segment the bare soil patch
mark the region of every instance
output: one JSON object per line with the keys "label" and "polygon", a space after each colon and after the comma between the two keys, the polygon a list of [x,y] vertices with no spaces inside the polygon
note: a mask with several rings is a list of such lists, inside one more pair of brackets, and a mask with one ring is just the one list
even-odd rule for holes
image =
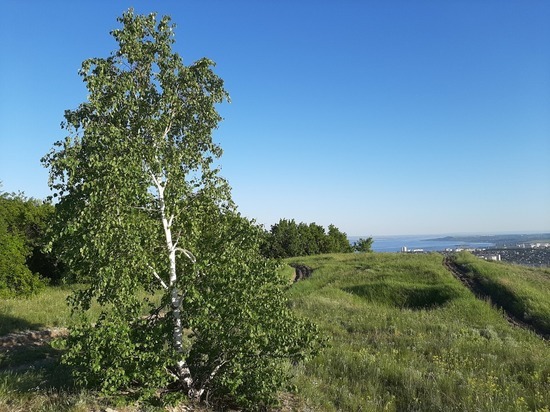
{"label": "bare soil patch", "polygon": [[47,329],[31,331],[17,332],[8,334],[4,336],[0,336],[0,351],[19,347],[40,346],[46,345],[53,339],[67,336],[69,330],[65,328],[50,328],[52,329]]}

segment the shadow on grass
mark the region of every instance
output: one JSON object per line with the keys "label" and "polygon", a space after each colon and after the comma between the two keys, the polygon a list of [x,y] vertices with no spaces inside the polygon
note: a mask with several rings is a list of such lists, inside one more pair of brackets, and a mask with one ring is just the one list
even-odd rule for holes
{"label": "shadow on grass", "polygon": [[401,308],[416,310],[436,308],[441,306],[458,296],[457,291],[451,287],[436,285],[413,285],[409,286],[401,285],[391,285],[381,282],[373,282],[373,283],[344,288],[345,291],[356,295],[373,302],[380,303]]}
{"label": "shadow on grass", "polygon": [[0,336],[6,335],[10,333],[23,331],[30,330],[34,330],[38,329],[44,325],[36,323],[32,323],[20,318],[0,313]]}
{"label": "shadow on grass", "polygon": [[38,346],[26,346],[6,348],[0,348],[0,381],[4,381],[2,386],[9,386],[5,389],[18,392],[26,392],[39,390],[62,389],[69,389],[73,387],[73,382],[71,377],[70,368],[60,363],[62,351],[53,348],[48,344]]}

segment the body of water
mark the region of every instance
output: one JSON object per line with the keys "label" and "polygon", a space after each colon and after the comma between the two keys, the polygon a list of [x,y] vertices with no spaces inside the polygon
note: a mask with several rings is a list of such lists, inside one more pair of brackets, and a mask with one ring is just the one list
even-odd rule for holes
{"label": "body of water", "polygon": [[[425,236],[414,235],[408,236],[373,236],[374,242],[372,248],[374,252],[400,252],[404,246],[409,250],[421,249],[425,251],[443,251],[448,248],[454,249],[459,248],[487,248],[495,246],[495,243],[470,242],[466,242],[454,240],[435,240],[445,236],[423,235]],[[360,237],[349,237],[352,243]],[[366,239],[369,236],[361,236]]]}

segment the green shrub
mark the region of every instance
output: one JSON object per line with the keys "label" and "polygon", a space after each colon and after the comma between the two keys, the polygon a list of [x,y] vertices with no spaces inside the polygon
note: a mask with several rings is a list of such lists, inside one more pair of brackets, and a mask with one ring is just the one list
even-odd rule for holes
{"label": "green shrub", "polygon": [[37,292],[44,284],[44,279],[53,280],[59,280],[62,273],[62,266],[51,253],[46,253],[43,248],[46,242],[45,235],[46,227],[53,214],[53,206],[35,199],[27,198],[21,194],[9,194],[0,192],[0,296],[16,296],[27,295]]}
{"label": "green shrub", "polygon": [[26,259],[28,252],[25,241],[21,236],[9,232],[6,222],[0,218],[0,297],[4,298],[6,297],[22,295],[27,296],[37,292],[44,287],[44,282],[40,279],[38,275],[32,273],[26,265]]}
{"label": "green shrub", "polygon": [[332,253],[349,253],[353,251],[346,234],[342,232],[335,226],[330,224],[327,231],[321,226],[315,223],[297,223],[293,220],[281,219],[279,222],[272,226],[269,232],[265,232],[263,241],[262,250],[263,255],[270,258],[285,258],[299,256],[305,256]]}

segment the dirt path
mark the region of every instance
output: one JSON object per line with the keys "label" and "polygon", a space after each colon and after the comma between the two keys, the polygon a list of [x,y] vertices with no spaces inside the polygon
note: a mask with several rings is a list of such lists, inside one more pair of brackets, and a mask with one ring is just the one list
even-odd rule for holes
{"label": "dirt path", "polygon": [[48,344],[52,339],[67,336],[68,332],[67,328],[53,328],[41,330],[11,333],[4,336],[0,336],[0,350],[5,349],[10,349],[19,347],[40,346]]}
{"label": "dirt path", "polygon": [[444,267],[450,271],[453,275],[479,299],[487,301],[494,306],[501,310],[508,322],[513,325],[533,332],[545,340],[549,340],[550,336],[537,328],[536,325],[533,325],[518,317],[501,305],[493,300],[490,294],[487,294],[479,283],[475,281],[472,277],[468,276],[465,271],[453,262],[450,256],[445,256],[443,262]]}
{"label": "dirt path", "polygon": [[58,357],[48,345],[53,339],[66,336],[69,331],[65,328],[52,328],[32,331],[18,332],[11,333],[0,337],[0,371],[19,372],[44,367],[53,363],[58,362]]}
{"label": "dirt path", "polygon": [[301,280],[303,280],[309,278],[313,272],[313,269],[308,266],[301,264],[297,264],[293,263],[289,265],[295,269],[295,276],[293,282],[295,283]]}

